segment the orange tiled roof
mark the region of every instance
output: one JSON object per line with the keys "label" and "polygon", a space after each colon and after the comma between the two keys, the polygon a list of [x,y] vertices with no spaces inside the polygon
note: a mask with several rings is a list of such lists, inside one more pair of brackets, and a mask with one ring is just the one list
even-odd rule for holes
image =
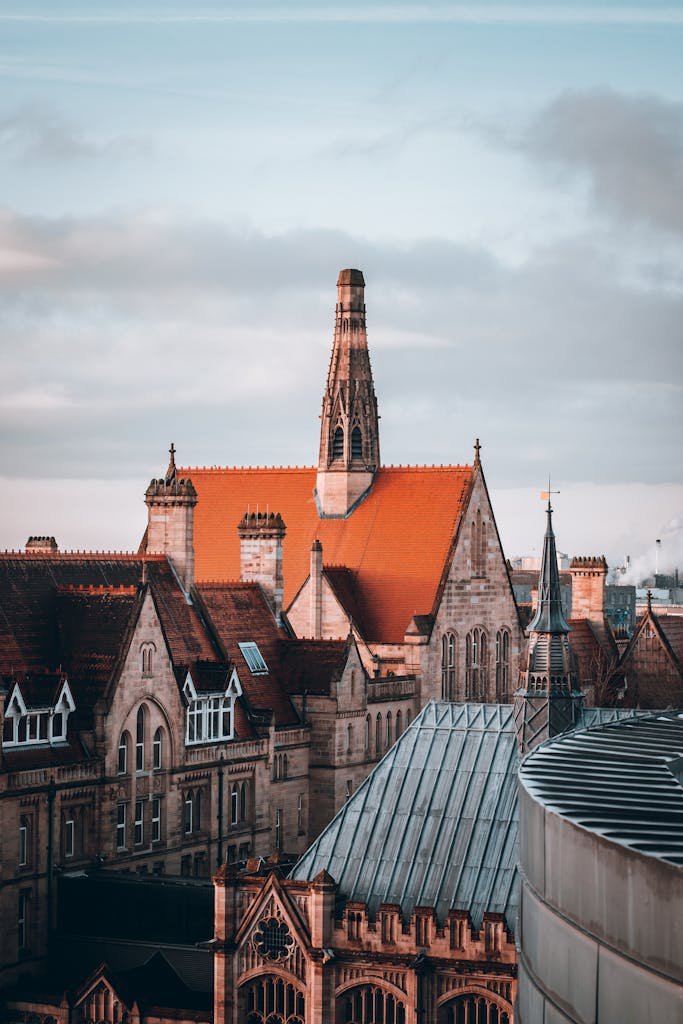
{"label": "orange tiled roof", "polygon": [[431,612],[450,545],[472,477],[470,466],[446,467],[383,467],[377,472],[371,492],[347,519],[319,519],[314,497],[316,468],[272,468],[182,469],[183,476],[190,476],[198,494],[195,521],[196,576],[198,581],[237,580],[240,574],[238,523],[247,509],[280,512],[286,525],[283,558],[286,608],[310,572],[310,547],[316,537],[322,542],[324,566],[345,566],[354,573],[368,641],[400,642],[413,615]]}

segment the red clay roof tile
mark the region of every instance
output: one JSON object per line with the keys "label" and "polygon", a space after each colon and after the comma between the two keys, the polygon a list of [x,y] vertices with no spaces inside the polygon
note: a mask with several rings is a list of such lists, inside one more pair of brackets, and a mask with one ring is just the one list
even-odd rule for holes
{"label": "red clay roof tile", "polygon": [[182,475],[191,477],[199,497],[195,513],[196,576],[199,581],[240,579],[240,554],[237,525],[248,508],[280,512],[287,528],[282,551],[286,608],[309,574],[311,543],[317,538],[322,542],[324,565],[344,566],[352,571],[362,598],[365,638],[370,641],[401,642],[413,615],[431,613],[452,538],[457,528],[473,473],[470,466],[447,467],[385,467],[377,471],[371,491],[347,519],[320,519],[314,497],[316,468],[246,468],[220,469],[182,468]]}

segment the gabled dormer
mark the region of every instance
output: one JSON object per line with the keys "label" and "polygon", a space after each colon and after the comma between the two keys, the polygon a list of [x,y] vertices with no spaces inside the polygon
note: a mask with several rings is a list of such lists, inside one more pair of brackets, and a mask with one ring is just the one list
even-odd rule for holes
{"label": "gabled dormer", "polygon": [[4,714],[2,748],[16,748],[59,745],[67,743],[67,724],[69,715],[75,710],[76,706],[66,677],[60,677],[51,699],[44,699],[41,692],[50,681],[49,677],[45,679],[38,677],[28,677],[22,682],[17,680],[10,687]]}
{"label": "gabled dormer", "polygon": [[230,741],[235,738],[234,715],[235,700],[242,695],[242,688],[236,669],[222,665],[209,665],[198,663],[187,671],[182,689],[186,707],[185,740],[186,746]]}

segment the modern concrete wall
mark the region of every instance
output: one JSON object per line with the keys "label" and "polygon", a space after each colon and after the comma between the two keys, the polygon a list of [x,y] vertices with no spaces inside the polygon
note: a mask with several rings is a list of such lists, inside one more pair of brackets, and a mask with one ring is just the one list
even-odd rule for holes
{"label": "modern concrete wall", "polygon": [[521,946],[516,1024],[606,1024],[610,1022],[638,1021],[683,1022],[683,869],[673,864],[638,852],[567,820],[535,799],[520,780],[520,861],[522,885],[519,937]]}

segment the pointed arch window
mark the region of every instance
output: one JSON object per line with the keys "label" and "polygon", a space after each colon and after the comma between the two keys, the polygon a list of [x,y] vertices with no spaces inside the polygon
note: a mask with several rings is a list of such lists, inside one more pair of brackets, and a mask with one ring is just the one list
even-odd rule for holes
{"label": "pointed arch window", "polygon": [[379,712],[376,717],[375,740],[375,750],[376,756],[380,756],[382,749],[382,717]]}
{"label": "pointed arch window", "polygon": [[128,755],[130,740],[129,732],[125,731],[121,735],[118,746],[117,769],[117,773],[124,775],[127,773],[128,767]]}
{"label": "pointed arch window", "polygon": [[141,772],[144,770],[145,748],[145,705],[140,705],[137,715],[136,724],[136,772]]}
{"label": "pointed arch window", "polygon": [[342,426],[337,426],[334,431],[332,446],[332,460],[339,460],[343,459],[344,453],[344,432]]}
{"label": "pointed arch window", "polygon": [[362,459],[363,455],[363,448],[362,433],[359,426],[354,426],[351,435],[351,455],[352,459]]}
{"label": "pointed arch window", "polygon": [[153,770],[158,771],[162,769],[163,761],[163,730],[159,727],[155,732],[153,740]]}
{"label": "pointed arch window", "polygon": [[386,717],[385,740],[385,749],[389,749],[392,744],[392,714],[390,710],[389,710]]}
{"label": "pointed arch window", "polygon": [[364,748],[366,755],[370,752],[371,719],[371,716],[368,714],[365,721],[364,742]]}
{"label": "pointed arch window", "polygon": [[443,700],[451,701],[456,699],[456,638],[454,633],[450,631],[444,634],[442,638],[441,665],[441,694]]}
{"label": "pointed arch window", "polygon": [[481,628],[477,627],[467,634],[465,655],[466,667],[466,700],[482,701],[486,699],[487,684],[488,642],[487,633]]}
{"label": "pointed arch window", "polygon": [[499,702],[508,700],[510,635],[506,628],[501,628],[496,635],[496,698]]}
{"label": "pointed arch window", "polygon": [[395,731],[395,737],[397,741],[402,733],[402,711],[399,709],[396,714]]}

